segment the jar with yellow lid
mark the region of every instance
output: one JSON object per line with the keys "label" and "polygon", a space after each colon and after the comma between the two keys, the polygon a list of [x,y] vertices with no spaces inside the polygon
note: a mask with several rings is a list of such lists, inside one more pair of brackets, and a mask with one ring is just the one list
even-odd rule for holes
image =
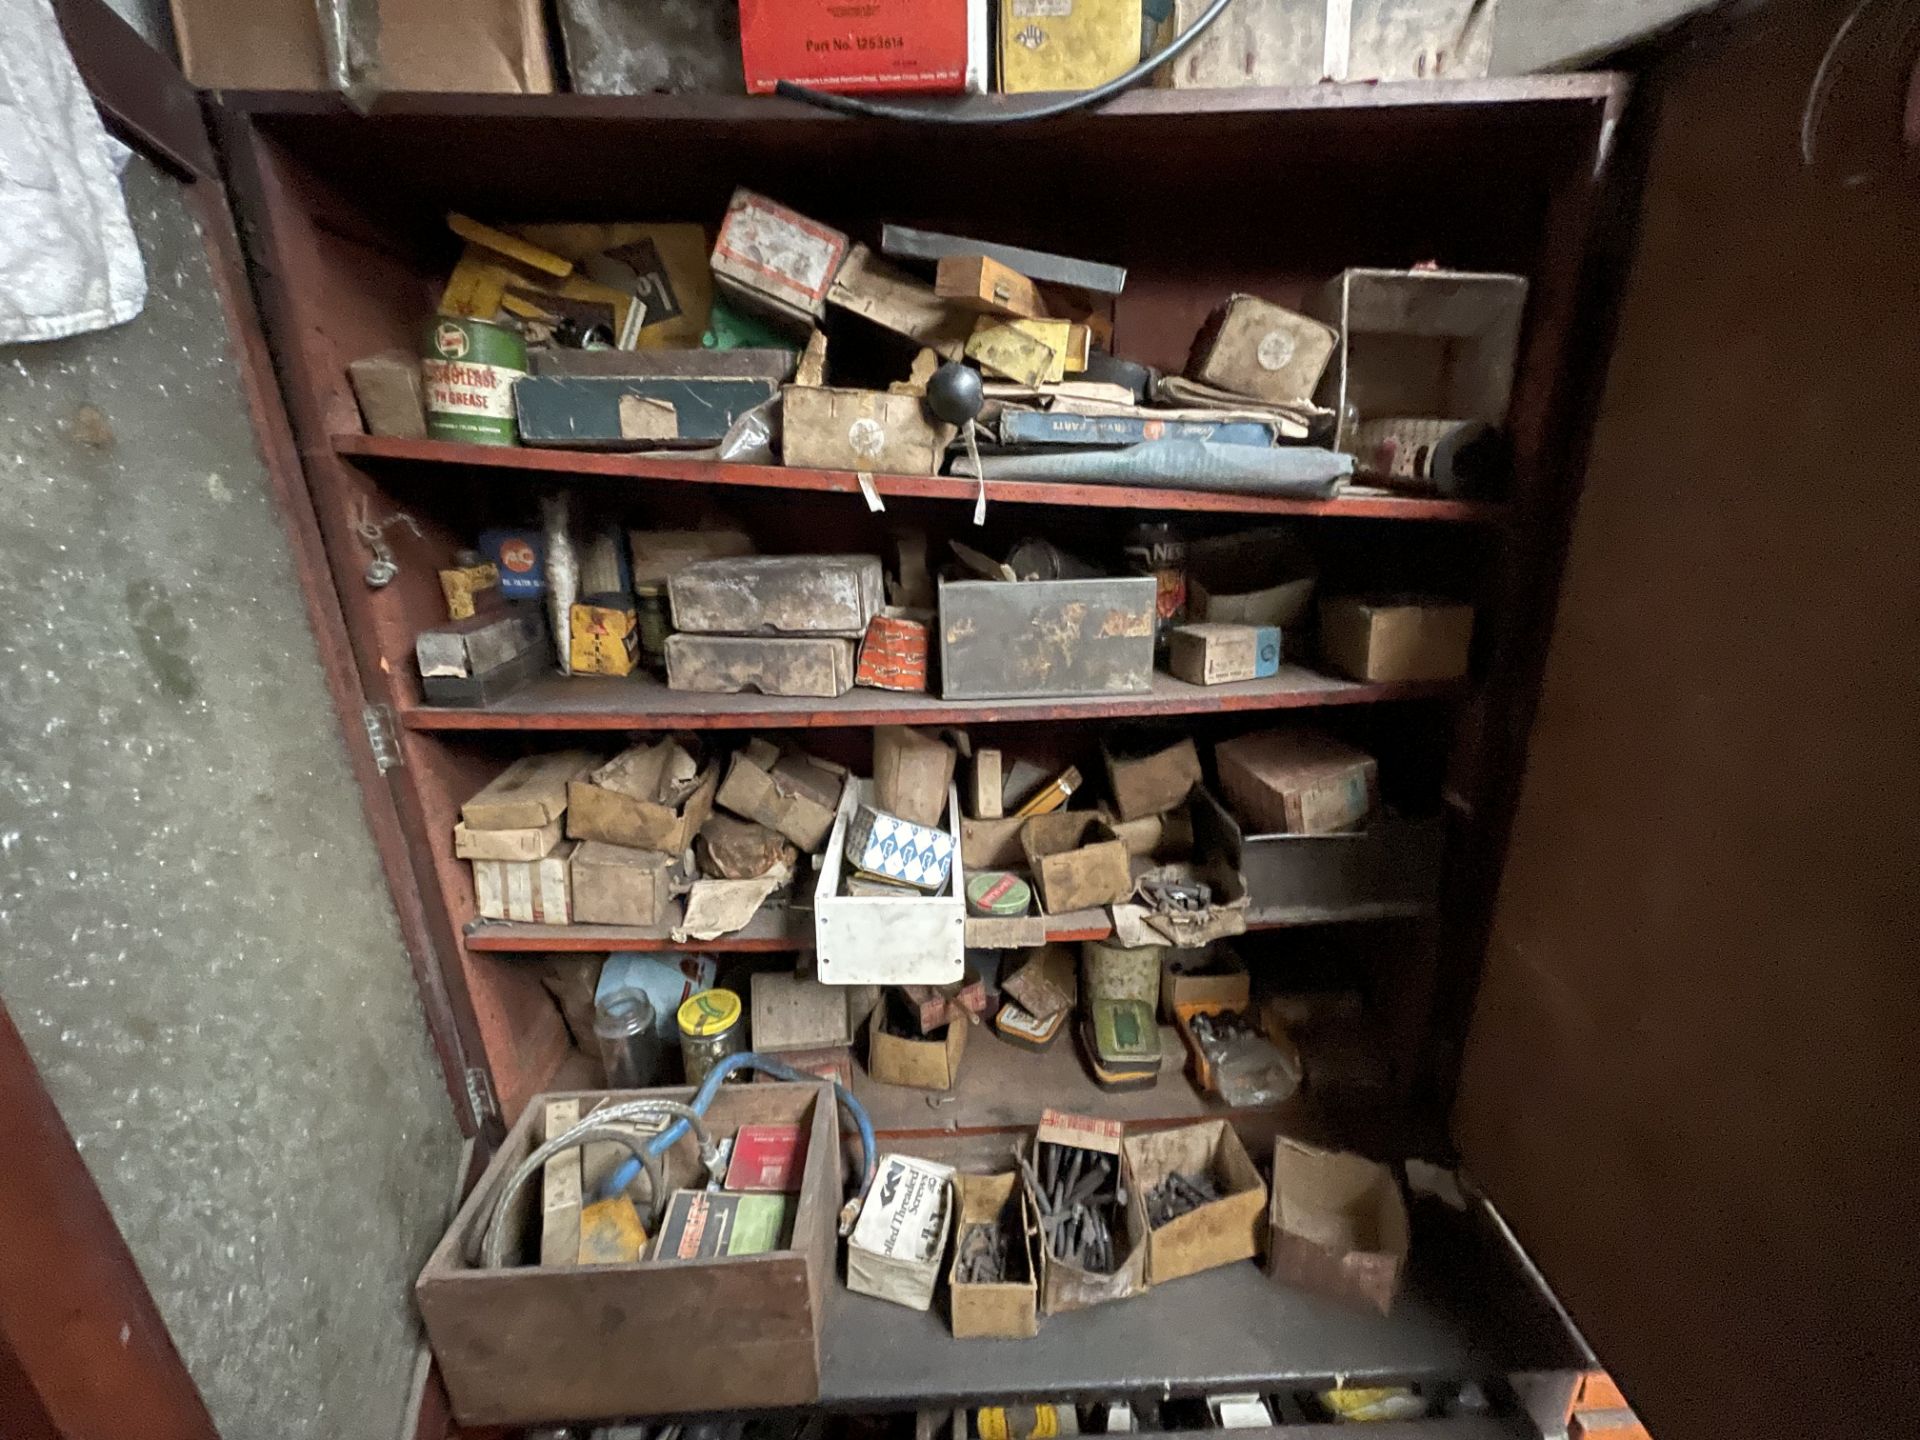
{"label": "jar with yellow lid", "polygon": [[716,988],[697,993],[687,998],[678,1008],[677,1019],[686,1083],[696,1086],[702,1084],[713,1067],[726,1057],[746,1051],[746,1029],[740,997],[733,991]]}

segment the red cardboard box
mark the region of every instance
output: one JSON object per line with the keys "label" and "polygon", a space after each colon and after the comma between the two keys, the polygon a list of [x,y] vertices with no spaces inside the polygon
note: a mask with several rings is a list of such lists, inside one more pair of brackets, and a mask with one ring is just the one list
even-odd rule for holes
{"label": "red cardboard box", "polygon": [[841,0],[740,0],[742,55],[748,91],[770,94],[781,79],[837,93],[881,92],[982,93],[986,88],[988,52],[987,0],[866,0],[854,5]]}

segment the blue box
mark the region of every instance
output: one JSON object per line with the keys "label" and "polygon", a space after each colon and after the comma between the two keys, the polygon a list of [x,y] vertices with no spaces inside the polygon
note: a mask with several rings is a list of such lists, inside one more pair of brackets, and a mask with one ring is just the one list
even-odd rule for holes
{"label": "blue box", "polygon": [[951,870],[955,844],[953,836],[944,830],[918,825],[862,803],[848,825],[845,846],[846,863],[853,868],[904,882],[932,894],[946,886]]}
{"label": "blue box", "polygon": [[495,565],[499,573],[500,590],[504,598],[527,598],[543,595],[546,591],[544,534],[537,530],[492,529],[480,533],[478,547],[486,559]]}
{"label": "blue box", "polygon": [[1275,428],[1257,421],[1206,421],[1108,415],[1085,415],[1056,411],[1007,411],[1001,416],[999,437],[1005,445],[1073,446],[1123,446],[1158,440],[1181,440],[1271,448],[1275,442]]}

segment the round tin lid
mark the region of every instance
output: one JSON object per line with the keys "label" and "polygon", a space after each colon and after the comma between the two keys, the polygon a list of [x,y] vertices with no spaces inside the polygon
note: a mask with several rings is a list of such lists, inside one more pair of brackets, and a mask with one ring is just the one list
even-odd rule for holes
{"label": "round tin lid", "polygon": [[1031,907],[1031,890],[1028,883],[1008,871],[979,871],[967,877],[966,898],[969,912],[977,916],[1018,917],[1026,915]]}
{"label": "round tin lid", "polygon": [[684,1034],[697,1038],[711,1037],[724,1033],[739,1021],[742,1011],[741,1000],[737,994],[729,990],[716,988],[700,992],[689,997],[681,1004],[677,1013],[678,1026]]}

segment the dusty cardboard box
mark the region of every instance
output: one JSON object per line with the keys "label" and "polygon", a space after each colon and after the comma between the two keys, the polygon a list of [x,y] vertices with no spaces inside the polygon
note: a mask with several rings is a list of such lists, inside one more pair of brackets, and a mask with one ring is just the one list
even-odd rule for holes
{"label": "dusty cardboard box", "polygon": [[1235,815],[1258,830],[1319,835],[1363,826],[1375,807],[1378,786],[1376,761],[1363,751],[1313,730],[1289,729],[1258,732],[1218,743],[1214,755],[1221,786]]}
{"label": "dusty cardboard box", "polygon": [[[539,1252],[537,1196],[516,1209],[511,1268],[483,1269],[474,1262],[495,1198],[510,1172],[536,1148],[547,1102],[558,1099],[621,1101],[651,1096],[689,1101],[692,1089],[541,1096],[528,1104],[421,1272],[415,1296],[457,1419],[464,1426],[514,1426],[625,1415],[700,1411],[713,1405],[715,1365],[728,1374],[728,1403],[749,1407],[806,1406],[819,1399],[820,1329],[827,1288],[835,1283],[836,1220],[841,1201],[838,1117],[831,1092],[810,1084],[727,1085],[705,1117],[716,1133],[730,1135],[746,1124],[796,1124],[802,1127],[804,1163],[787,1249],[748,1257],[683,1263],[541,1268],[526,1263]],[[696,1148],[690,1135],[674,1145],[667,1158],[671,1189],[700,1183]],[[646,1365],[608,1365],[608,1353],[652,1356]]]}
{"label": "dusty cardboard box", "polygon": [[1300,402],[1311,398],[1340,338],[1330,325],[1249,294],[1235,294],[1211,314],[1196,336],[1186,372],[1191,378],[1230,392],[1274,403]]}
{"label": "dusty cardboard box", "polygon": [[743,532],[732,530],[678,530],[652,531],[635,529],[628,533],[634,586],[654,586],[666,584],[674,574],[687,565],[708,560],[743,557],[753,554],[755,548],[750,537]]}
{"label": "dusty cardboard box", "polygon": [[526,376],[513,384],[516,427],[523,444],[545,447],[620,450],[702,446],[719,443],[742,415],[775,398],[779,385],[765,378],[691,377],[652,378],[596,375]]}
{"label": "dusty cardboard box", "polygon": [[1021,833],[1026,823],[1026,819],[1011,816],[992,820],[961,819],[960,844],[962,858],[969,869],[1002,869],[1021,866],[1027,863],[1021,841]]}
{"label": "dusty cardboard box", "polygon": [[561,841],[563,829],[562,821],[557,818],[543,826],[512,829],[483,830],[476,829],[457,821],[454,830],[455,855],[458,859],[478,860],[533,861],[544,857]]}
{"label": "dusty cardboard box", "polygon": [[575,848],[570,865],[573,923],[639,926],[657,926],[667,919],[673,899],[676,857],[653,850],[644,850],[598,841],[584,841]]}
{"label": "dusty cardboard box", "polygon": [[1188,596],[1190,617],[1196,621],[1288,628],[1307,616],[1318,573],[1313,556],[1294,530],[1280,524],[1197,541],[1188,550]]}
{"label": "dusty cardboard box", "polygon": [[1037,581],[941,581],[939,591],[942,696],[951,699],[1057,698],[1147,693],[1152,687],[1157,581],[1150,576]]}
{"label": "dusty cardboard box", "polygon": [[1320,642],[1323,659],[1337,670],[1356,679],[1378,682],[1438,681],[1463,677],[1467,672],[1473,620],[1472,606],[1417,597],[1341,597],[1322,600]]}
{"label": "dusty cardboard box", "polygon": [[931,287],[873,255],[865,244],[854,244],[828,292],[827,301],[934,352],[944,359],[959,359],[973,326],[975,316],[963,307],[942,299]]}
{"label": "dusty cardboard box", "polygon": [[1169,811],[1183,804],[1192,788],[1202,780],[1202,773],[1197,748],[1191,738],[1184,738],[1169,746],[1144,754],[1120,752],[1103,736],[1101,748],[1111,794],[1122,821],[1131,821]]}
{"label": "dusty cardboard box", "polygon": [[1283,1136],[1276,1139],[1267,1269],[1272,1278],[1309,1291],[1389,1313],[1410,1250],[1410,1229],[1405,1200],[1391,1169],[1357,1154],[1322,1150]]}
{"label": "dusty cardboard box", "polygon": [[1178,1006],[1200,1004],[1217,1006],[1238,1011],[1248,1007],[1251,997],[1250,976],[1246,964],[1232,948],[1222,945],[1200,951],[1172,950],[1163,959],[1160,998],[1161,1015],[1171,1021]]}
{"label": "dusty cardboard box", "polygon": [[874,1183],[848,1241],[847,1288],[922,1311],[929,1310],[952,1220],[952,1166],[896,1153],[879,1157]]}
{"label": "dusty cardboard box", "polygon": [[750,1043],[756,1051],[774,1053],[850,1046],[853,1035],[843,988],[828,986],[809,976],[778,972],[752,975]]}
{"label": "dusty cardboard box", "polygon": [[782,391],[782,462],[791,467],[909,475],[936,475],[954,433],[953,428],[928,418],[919,396],[841,387],[792,385]]}
{"label": "dusty cardboard box", "polygon": [[905,692],[924,692],[928,689],[931,636],[934,611],[887,606],[870,621],[859,651],[855,676],[856,685]]}
{"label": "dusty cardboard box", "polygon": [[1200,622],[1173,627],[1169,634],[1167,669],[1177,678],[1194,685],[1208,686],[1277,676],[1283,653],[1283,635],[1279,627]]}
{"label": "dusty cardboard box", "polygon": [[1061,812],[1029,818],[1020,835],[1029,868],[1047,911],[1054,914],[1099,907],[1126,900],[1133,889],[1127,849],[1097,812]]}
{"label": "dusty cardboard box", "polygon": [[462,806],[462,821],[471,830],[505,830],[542,828],[561,818],[566,809],[569,782],[584,775],[600,763],[600,757],[586,750],[570,750],[519,757]]}
{"label": "dusty cardboard box", "polygon": [[771,742],[758,737],[734,755],[716,798],[719,805],[735,814],[770,827],[808,853],[816,853],[828,842],[848,775],[844,768],[794,750],[784,754]]}
{"label": "dusty cardboard box", "polygon": [[737,188],[722,223],[710,260],[715,286],[743,306],[804,329],[824,314],[827,291],[847,252],[849,237],[753,192]]}
{"label": "dusty cardboard box", "polygon": [[760,878],[781,865],[792,866],[797,859],[796,849],[790,841],[764,825],[716,811],[710,814],[696,835],[694,850],[700,874],[708,878],[738,880]]}
{"label": "dusty cardboard box", "polygon": [[1400,271],[1358,268],[1347,270],[1307,299],[1305,309],[1335,327],[1341,338],[1315,399],[1338,417],[1334,448],[1351,450],[1356,426],[1377,418],[1418,417],[1484,421],[1497,428],[1505,425],[1529,283],[1523,277],[1509,274],[1439,270]]}
{"label": "dusty cardboard box", "polygon": [[482,918],[554,925],[571,924],[570,883],[569,872],[574,843],[565,840],[545,856],[533,861],[474,860],[472,866],[477,911]]}
{"label": "dusty cardboard box", "polygon": [[[1110,1273],[1100,1274],[1054,1255],[1043,1230],[1035,1243],[1039,1258],[1040,1313],[1047,1317],[1137,1295],[1147,1290],[1147,1227],[1144,1209],[1127,1168],[1123,1147],[1124,1127],[1120,1121],[1068,1114],[1049,1108],[1044,1111],[1028,1153],[1037,1174],[1040,1168],[1038,1145],[1053,1144],[1084,1149],[1115,1157],[1122,1180],[1127,1186],[1131,1202],[1123,1208],[1124,1234],[1113,1235],[1118,1263]],[[1045,1212],[1025,1177],[1022,1183],[1037,1219]]]}
{"label": "dusty cardboard box", "polygon": [[788,555],[742,557],[699,562],[679,568],[668,581],[674,626],[680,631],[729,636],[830,636],[854,640],[863,637],[868,623],[885,601],[884,578],[880,558],[869,555]]}
{"label": "dusty cardboard box", "polygon": [[[1237,0],[1185,53],[1155,71],[1151,83],[1163,88],[1198,89],[1255,86],[1312,86],[1324,79],[1356,82],[1484,78],[1488,72],[1498,0]],[[1184,32],[1207,7],[1208,0],[1172,0],[1151,44],[1156,51]],[[1344,24],[1329,37],[1329,15],[1337,9],[1345,13]]]}
{"label": "dusty cardboard box", "polygon": [[[955,1197],[955,1257],[949,1271],[950,1325],[955,1338],[1030,1338],[1038,1334],[1037,1287],[1033,1251],[1036,1230],[1024,1186],[1015,1172],[989,1175],[957,1173],[953,1178]],[[1007,1255],[1007,1279],[997,1282],[972,1282],[961,1279],[959,1253],[969,1231],[977,1226],[995,1226],[1012,1232]]]}
{"label": "dusty cardboard box", "polygon": [[668,636],[665,649],[669,689],[708,693],[754,693],[777,697],[834,698],[847,692],[853,686],[855,645],[851,640],[821,636],[758,637],[676,633]]}
{"label": "dusty cardboard box", "polygon": [[694,0],[690,3],[634,6],[619,0],[559,0],[555,7],[566,56],[569,90],[583,94],[637,94],[678,93],[739,95],[744,89],[737,0]]}
{"label": "dusty cardboard box", "polygon": [[353,360],[348,367],[350,382],[367,431],[369,435],[413,439],[426,438],[420,361],[416,354],[396,349]]}
{"label": "dusty cardboard box", "polygon": [[957,760],[955,749],[937,736],[905,726],[877,726],[874,732],[874,788],[879,808],[920,826],[937,825],[951,787]]}
{"label": "dusty cardboard box", "polygon": [[1141,59],[1142,15],[1136,0],[999,0],[999,89],[1003,94],[1088,90],[1125,73]]}
{"label": "dusty cardboard box", "polygon": [[711,811],[718,773],[712,763],[702,767],[674,740],[662,740],[651,745],[633,746],[568,787],[567,825],[569,837],[668,853],[676,857],[686,850]]}
{"label": "dusty cardboard box", "polygon": [[[839,893],[851,865],[847,857],[848,832],[858,808],[872,803],[871,782],[857,779],[845,786],[838,815],[821,862],[814,900],[816,962],[821,981],[834,985],[947,984],[962,979],[965,968],[965,869],[960,856],[952,856],[949,880],[936,895],[902,893],[879,896],[850,896]],[[949,792],[949,816],[958,812],[958,792]]]}
{"label": "dusty cardboard box", "polygon": [[957,1082],[972,1025],[964,1019],[950,1019],[938,1036],[915,1038],[889,1033],[881,1024],[884,1002],[869,1019],[867,1070],[872,1079],[880,1083],[934,1091],[950,1091]]}
{"label": "dusty cardboard box", "polygon": [[1135,1190],[1143,1206],[1148,1192],[1173,1172],[1210,1174],[1223,1193],[1223,1198],[1200,1206],[1160,1227],[1150,1228],[1147,1245],[1148,1283],[1157,1285],[1221,1265],[1257,1256],[1267,1207],[1267,1189],[1231,1124],[1219,1119],[1125,1138],[1124,1149]]}

